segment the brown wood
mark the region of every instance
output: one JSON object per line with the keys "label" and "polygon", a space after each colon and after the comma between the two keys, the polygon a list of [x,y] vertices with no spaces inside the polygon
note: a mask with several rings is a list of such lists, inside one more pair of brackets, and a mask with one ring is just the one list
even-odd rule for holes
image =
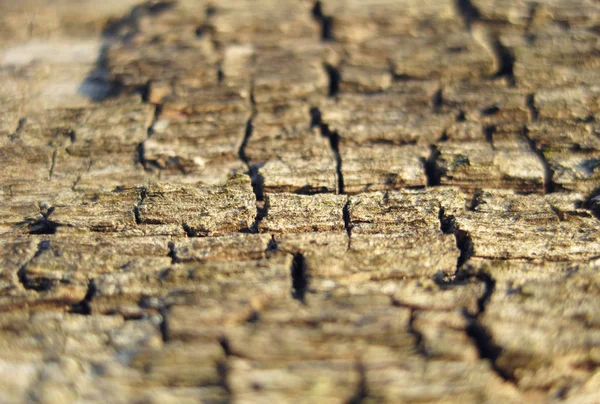
{"label": "brown wood", "polygon": [[599,44],[600,3],[593,0],[466,0],[178,1],[0,0],[0,305],[0,402],[79,402],[288,402],[361,403],[600,402],[600,211]]}

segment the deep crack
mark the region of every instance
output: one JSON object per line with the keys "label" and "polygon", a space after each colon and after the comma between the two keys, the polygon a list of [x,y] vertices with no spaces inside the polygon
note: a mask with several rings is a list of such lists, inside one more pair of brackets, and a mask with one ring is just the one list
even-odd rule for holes
{"label": "deep crack", "polygon": [[337,131],[332,131],[329,127],[323,120],[321,111],[316,107],[312,107],[310,110],[310,124],[311,128],[319,128],[321,135],[329,140],[330,147],[335,159],[336,165],[336,171],[337,193],[340,194],[345,194],[345,187],[342,166],[342,160],[340,150],[340,141],[341,139]]}
{"label": "deep crack", "polygon": [[329,64],[325,64],[325,69],[328,76],[328,80],[329,84],[328,89],[328,97],[334,97],[340,92],[341,74],[339,68]]}
{"label": "deep crack", "polygon": [[455,7],[462,19],[466,29],[470,31],[473,23],[481,19],[481,14],[478,9],[472,4],[471,0],[455,0]]}
{"label": "deep crack", "polygon": [[540,147],[536,143],[535,139],[531,138],[529,134],[529,130],[527,126],[523,126],[522,131],[522,135],[529,145],[530,149],[538,158],[543,167],[544,171],[544,193],[547,194],[555,192],[560,190],[560,186],[554,182],[554,177],[555,173]]}
{"label": "deep crack", "polygon": [[516,383],[515,375],[509,370],[503,368],[498,364],[498,360],[503,351],[502,347],[496,344],[491,333],[480,321],[480,317],[484,313],[488,303],[489,303],[494,292],[496,283],[494,279],[487,273],[480,273],[473,276],[483,282],[485,286],[484,292],[478,300],[478,310],[476,314],[469,314],[467,310],[463,310],[463,314],[467,320],[468,324],[465,331],[472,340],[477,348],[480,358],[488,360],[496,374],[506,381]]}
{"label": "deep crack", "polygon": [[353,396],[348,399],[347,404],[360,404],[364,402],[368,397],[368,384],[365,365],[362,361],[357,361],[355,368],[359,376],[359,381],[355,392]]}
{"label": "deep crack", "polygon": [[135,206],[133,210],[135,221],[138,225],[143,223],[141,216],[140,209],[142,206],[147,196],[147,188],[143,186],[140,189],[140,200],[139,200],[137,205]]}
{"label": "deep crack", "polygon": [[441,179],[442,173],[437,163],[440,153],[438,147],[434,145],[430,145],[430,154],[428,158],[422,161],[424,168],[427,181],[427,186],[439,186],[441,183]]}
{"label": "deep crack", "polygon": [[460,252],[460,254],[457,260],[456,273],[458,273],[463,264],[474,254],[474,247],[473,242],[468,232],[461,230],[457,224],[454,215],[446,215],[445,208],[440,207],[438,215],[441,231],[445,234],[453,234],[456,241],[456,245]]}
{"label": "deep crack", "polygon": [[45,235],[55,234],[60,224],[51,220],[50,219],[50,215],[54,212],[55,208],[53,207],[49,207],[45,210],[44,207],[40,206],[40,217],[35,220],[31,219],[27,219],[19,224],[19,225],[27,223],[29,227],[29,234],[37,234],[35,235],[47,234]]}
{"label": "deep crack", "polygon": [[309,282],[307,271],[306,263],[304,255],[300,253],[296,253],[293,257],[291,268],[292,288],[292,297],[298,300],[303,303],[305,303],[305,297],[307,290]]}
{"label": "deep crack", "polygon": [[48,290],[54,285],[55,281],[44,277],[31,278],[27,276],[27,267],[34,259],[38,257],[47,250],[51,248],[51,244],[49,240],[43,240],[39,242],[36,252],[31,259],[21,266],[17,272],[17,276],[19,281],[24,288],[28,290],[34,290],[38,292],[42,292]]}
{"label": "deep crack", "polygon": [[347,250],[350,250],[351,246],[351,242],[352,238],[351,239],[352,227],[350,211],[350,198],[347,198],[346,202],[343,208],[342,215],[344,223],[344,227],[346,231],[348,238]]}
{"label": "deep crack", "polygon": [[314,19],[320,24],[321,32],[321,41],[335,41],[333,30],[334,22],[333,16],[325,15],[323,9],[323,5],[321,1],[316,1],[313,6],[311,11]]}
{"label": "deep crack", "polygon": [[72,305],[70,312],[75,314],[90,315],[92,314],[92,308],[91,303],[97,292],[97,288],[95,284],[95,280],[91,279],[88,283],[88,288],[85,296],[82,301],[79,302]]}

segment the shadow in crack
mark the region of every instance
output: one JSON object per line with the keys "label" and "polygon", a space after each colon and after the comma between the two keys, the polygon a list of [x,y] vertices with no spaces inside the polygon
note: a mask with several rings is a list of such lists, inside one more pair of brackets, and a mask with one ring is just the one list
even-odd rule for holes
{"label": "shadow in crack", "polygon": [[593,215],[598,219],[600,219],[600,187],[594,190],[587,198],[584,202],[583,205],[584,208],[590,210]]}
{"label": "shadow in crack", "polygon": [[[129,43],[140,31],[140,22],[143,17],[159,14],[172,8],[176,2],[172,1],[147,1],[134,7],[124,17],[109,20],[104,27],[101,35],[102,45],[94,68],[79,86],[77,92],[82,95],[87,97],[92,100],[98,102],[109,98],[118,97],[125,89],[123,84],[119,77],[111,69],[108,59],[108,54],[112,46],[120,44]],[[142,92],[146,89],[137,88],[126,90],[136,92]]]}

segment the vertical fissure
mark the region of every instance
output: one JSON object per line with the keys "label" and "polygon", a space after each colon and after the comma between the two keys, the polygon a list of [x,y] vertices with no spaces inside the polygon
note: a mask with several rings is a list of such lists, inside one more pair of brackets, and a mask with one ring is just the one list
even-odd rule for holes
{"label": "vertical fissure", "polygon": [[58,150],[56,149],[55,148],[52,154],[51,162],[49,170],[48,180],[51,180],[53,176],[54,169],[56,164],[56,161]]}
{"label": "vertical fissure", "polygon": [[246,148],[254,132],[254,120],[258,114],[256,103],[254,96],[254,83],[252,80],[250,90],[250,97],[251,113],[246,123],[243,139],[238,150],[238,158],[247,166],[247,174],[250,178],[252,187],[256,202],[256,213],[254,221],[249,230],[250,232],[254,233],[258,232],[260,223],[267,213],[268,209],[268,200],[266,200],[264,193],[264,178],[260,172],[260,164],[252,163],[250,158],[246,155]]}
{"label": "vertical fissure", "polygon": [[341,76],[341,72],[339,68],[330,64],[325,63],[324,67],[328,77],[328,97],[334,97],[338,94],[340,90]]}
{"label": "vertical fissure", "polygon": [[355,369],[358,374],[359,378],[355,393],[348,399],[347,404],[360,404],[364,402],[369,396],[368,389],[368,383],[367,379],[366,368],[363,362],[360,360],[356,362]]}
{"label": "vertical fissure", "polygon": [[422,163],[424,168],[428,187],[435,186],[439,186],[441,183],[441,179],[442,173],[437,161],[440,155],[440,151],[436,145],[430,145],[430,153],[427,159],[422,159]]}
{"label": "vertical fissure", "polygon": [[15,131],[8,135],[8,139],[12,141],[13,141],[18,138],[19,135],[23,130],[27,122],[27,118],[23,117],[19,119],[17,123],[17,128],[16,126]]}
{"label": "vertical fissure", "polygon": [[292,285],[291,292],[293,298],[303,303],[306,303],[305,298],[309,282],[305,257],[302,253],[296,253],[293,257],[291,268],[291,273]]}
{"label": "vertical fissure", "polygon": [[458,274],[460,269],[464,263],[466,263],[468,259],[472,257],[474,252],[474,247],[473,242],[468,232],[460,229],[456,222],[456,218],[452,215],[447,215],[444,208],[440,207],[438,214],[438,218],[440,222],[440,230],[445,234],[453,234],[456,241],[456,245],[460,252],[460,254],[457,260],[456,270],[456,274]]}
{"label": "vertical fissure", "polygon": [[440,111],[444,103],[443,94],[443,88],[439,88],[433,95],[431,99],[431,106],[434,112],[435,113],[441,112]]}
{"label": "vertical fissure", "polygon": [[325,42],[335,40],[334,35],[333,26],[334,28],[334,20],[333,16],[327,15],[324,12],[323,7],[323,3],[320,1],[316,1],[313,6],[311,12],[313,17],[320,25],[320,31],[321,40]]}
{"label": "vertical fissure", "polygon": [[464,307],[463,314],[467,321],[467,325],[465,329],[466,334],[473,342],[478,352],[480,359],[484,359],[489,361],[495,373],[505,380],[511,382],[515,381],[514,375],[509,371],[500,367],[497,361],[503,349],[495,343],[489,330],[481,323],[480,319],[490,301],[495,290],[496,282],[489,274],[482,272],[474,274],[470,272],[470,268],[464,264],[473,256],[474,250],[473,242],[468,232],[460,229],[453,215],[447,215],[444,208],[440,207],[439,213],[440,229],[445,234],[454,234],[457,247],[460,251],[460,255],[457,260],[457,264],[455,276],[455,281],[462,282],[473,277],[484,284],[484,291],[477,301],[477,310],[475,314],[471,313]]}
{"label": "vertical fissure", "polygon": [[346,231],[348,238],[347,250],[350,250],[351,246],[352,236],[351,238],[352,232],[352,227],[350,211],[350,198],[348,197],[345,204],[343,208],[342,215],[344,223],[344,227]]}
{"label": "vertical fissure", "polygon": [[[155,104],[153,117],[151,122],[147,129],[147,135],[146,140],[150,138],[154,135],[155,131],[155,127],[159,119],[162,112],[163,106],[162,104]],[[145,140],[144,142],[139,143],[136,152],[136,163],[139,163],[146,169],[150,168],[153,164],[146,161],[145,156]]]}
{"label": "vertical fissure", "polygon": [[342,166],[342,159],[340,151],[340,142],[341,138],[337,131],[331,131],[330,126],[323,121],[320,109],[316,107],[312,107],[310,110],[310,127],[319,129],[321,136],[329,140],[330,147],[335,159],[336,164],[337,194],[345,194],[345,187]]}
{"label": "vertical fissure", "polygon": [[168,249],[169,251],[167,255],[170,259],[171,257],[171,264],[175,264],[180,261],[179,260],[175,246],[175,243],[173,242],[169,242],[168,245]]}
{"label": "vertical fissure", "polygon": [[472,4],[471,0],[455,0],[455,7],[458,13],[462,19],[466,29],[470,32],[473,24],[481,19],[481,15],[477,7]]}
{"label": "vertical fissure", "polygon": [[496,62],[496,71],[495,75],[497,78],[504,77],[506,78],[510,86],[516,86],[516,81],[514,73],[514,65],[516,60],[513,52],[509,48],[505,46],[497,36],[494,36],[491,40],[491,46]]}
{"label": "vertical fissure", "polygon": [[134,207],[133,211],[136,224],[140,225],[144,221],[142,221],[140,209],[144,203],[145,200],[147,196],[147,188],[143,186],[140,189],[140,198],[137,205],[135,206]]}
{"label": "vertical fissure", "polygon": [[[511,87],[516,85],[516,81],[514,73],[514,66],[516,59],[513,52],[502,43],[498,34],[488,27],[487,22],[482,19],[482,15],[479,9],[469,0],[455,0],[455,8],[457,13],[462,20],[466,31],[472,35],[477,40],[490,52],[494,60],[495,66],[494,78],[505,78]],[[477,23],[477,30],[474,29]]]}
{"label": "vertical fissure", "polygon": [[[531,136],[527,125],[524,125],[522,129],[522,136],[529,146],[531,151],[537,156],[544,169],[544,193],[547,194],[555,192],[560,190],[560,186],[554,182],[554,177],[555,173],[549,162],[544,155],[543,150]],[[539,112],[535,104],[535,94],[528,94],[525,99],[525,106],[529,113],[529,118],[530,122],[534,122],[538,120]]]}
{"label": "vertical fissure", "polygon": [[485,311],[487,306],[490,301],[495,290],[496,282],[488,273],[480,273],[474,276],[485,285],[484,291],[482,295],[478,300],[478,311],[474,314],[470,314],[467,310],[463,310],[463,314],[467,321],[466,334],[473,342],[477,349],[480,359],[484,359],[489,361],[494,372],[504,380],[512,383],[516,383],[515,375],[509,370],[502,367],[498,364],[498,360],[503,351],[502,347],[496,344],[490,331],[481,323],[480,318]]}

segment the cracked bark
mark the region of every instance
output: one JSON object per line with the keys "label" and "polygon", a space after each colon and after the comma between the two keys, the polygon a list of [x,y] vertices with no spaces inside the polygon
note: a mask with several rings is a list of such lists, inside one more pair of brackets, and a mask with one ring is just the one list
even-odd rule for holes
{"label": "cracked bark", "polygon": [[593,401],[597,390],[595,340],[600,207],[597,174],[600,145],[594,120],[597,76],[591,66],[597,7],[587,1],[570,8],[559,1],[537,6],[516,0],[509,5],[463,0],[443,4],[409,1],[202,2],[184,1],[109,2],[101,9],[70,0],[64,6],[41,0],[34,20],[27,4],[1,4],[7,29],[0,62],[7,84],[0,91],[3,100],[0,151],[5,167],[0,183],[0,338],[5,365],[0,372],[0,401],[17,402],[52,396],[61,401],[107,401],[288,402],[300,397],[311,402],[461,402]]}

